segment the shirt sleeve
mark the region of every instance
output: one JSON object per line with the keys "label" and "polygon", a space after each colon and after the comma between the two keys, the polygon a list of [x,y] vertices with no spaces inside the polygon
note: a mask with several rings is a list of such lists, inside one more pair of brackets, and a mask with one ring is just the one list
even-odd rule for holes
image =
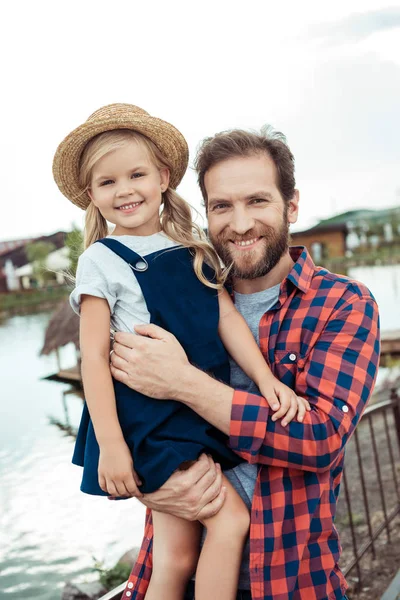
{"label": "shirt sleeve", "polygon": [[82,295],[88,295],[106,299],[112,313],[117,299],[115,295],[111,290],[105,274],[96,262],[84,254],[82,254],[79,259],[76,276],[76,287],[70,295],[70,304],[74,311],[78,314],[80,313],[80,304]]}
{"label": "shirt sleeve", "polygon": [[352,294],[341,306],[327,323],[319,338],[306,357],[298,365],[295,393],[310,401],[312,410],[306,413],[303,423],[293,420],[286,427],[282,427],[281,420],[274,422],[269,418],[270,409],[263,397],[241,391],[235,391],[233,399],[230,428],[230,447],[248,462],[317,472],[330,469],[354,430],[372,392],[378,368],[380,347],[378,308],[372,296]]}

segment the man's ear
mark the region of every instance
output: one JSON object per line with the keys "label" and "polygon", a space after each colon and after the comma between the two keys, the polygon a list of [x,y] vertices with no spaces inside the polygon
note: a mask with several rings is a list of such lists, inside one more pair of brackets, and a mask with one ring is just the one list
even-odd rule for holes
{"label": "man's ear", "polygon": [[299,190],[296,189],[292,198],[289,202],[288,205],[288,222],[291,224],[297,223],[296,222],[298,218],[299,201],[300,199]]}

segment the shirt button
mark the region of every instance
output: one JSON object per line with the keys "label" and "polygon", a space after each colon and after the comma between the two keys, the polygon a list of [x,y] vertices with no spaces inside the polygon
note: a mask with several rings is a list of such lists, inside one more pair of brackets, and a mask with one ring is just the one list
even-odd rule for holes
{"label": "shirt button", "polygon": [[138,261],[135,266],[135,269],[139,271],[145,271],[147,268],[147,264],[143,261]]}
{"label": "shirt button", "polygon": [[289,360],[293,362],[294,361],[296,360],[296,354],[292,353],[289,356]]}
{"label": "shirt button", "polygon": [[347,405],[343,405],[342,410],[345,414],[346,413],[350,410],[349,409]]}
{"label": "shirt button", "polygon": [[130,597],[131,596],[131,592],[129,591],[127,591],[126,594],[127,597]]}
{"label": "shirt button", "polygon": [[129,582],[127,587],[130,589],[134,588],[133,587],[133,583],[131,582]]}

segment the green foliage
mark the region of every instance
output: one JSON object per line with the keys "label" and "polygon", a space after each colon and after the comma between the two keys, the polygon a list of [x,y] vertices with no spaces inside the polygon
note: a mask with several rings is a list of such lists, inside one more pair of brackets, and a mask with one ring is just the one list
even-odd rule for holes
{"label": "green foliage", "polygon": [[[352,512],[351,515],[353,526],[356,527],[365,523],[365,517],[361,514]],[[337,519],[337,523],[339,523],[344,527],[348,527],[350,524],[350,516],[349,514],[345,514],[339,519]]]}
{"label": "green foliage", "polygon": [[70,292],[69,288],[65,286],[58,286],[39,289],[15,292],[1,293],[0,296],[0,310],[22,312],[41,305],[41,304],[56,303],[67,296]]}
{"label": "green foliage", "polygon": [[26,246],[26,252],[29,262],[33,262],[37,261],[39,262],[43,262],[51,252],[55,250],[54,244],[48,242],[42,241],[31,243]]}
{"label": "green foliage", "polygon": [[72,276],[75,277],[78,260],[83,251],[83,232],[78,228],[74,225],[72,230],[67,234],[65,244],[68,249],[68,255],[70,262],[70,267],[69,269]]}
{"label": "green foliage", "polygon": [[118,563],[113,567],[109,569],[104,568],[104,564],[94,558],[95,564],[93,569],[99,573],[99,581],[106,589],[108,591],[114,588],[124,582],[128,579],[131,571],[131,565],[123,563]]}
{"label": "green foliage", "polygon": [[55,245],[51,243],[43,241],[31,243],[26,246],[26,253],[29,263],[32,263],[33,274],[37,281],[43,284],[47,280],[53,278],[53,275],[46,269],[46,260],[49,254],[55,250]]}

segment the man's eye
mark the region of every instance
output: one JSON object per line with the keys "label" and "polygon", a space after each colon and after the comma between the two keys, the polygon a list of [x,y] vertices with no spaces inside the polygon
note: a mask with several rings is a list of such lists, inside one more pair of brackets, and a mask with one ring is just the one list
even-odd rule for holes
{"label": "man's eye", "polygon": [[251,201],[252,204],[258,204],[266,202],[266,200],[262,198],[256,198]]}
{"label": "man's eye", "polygon": [[214,211],[222,210],[228,207],[229,206],[225,203],[221,203],[214,205],[211,210]]}

